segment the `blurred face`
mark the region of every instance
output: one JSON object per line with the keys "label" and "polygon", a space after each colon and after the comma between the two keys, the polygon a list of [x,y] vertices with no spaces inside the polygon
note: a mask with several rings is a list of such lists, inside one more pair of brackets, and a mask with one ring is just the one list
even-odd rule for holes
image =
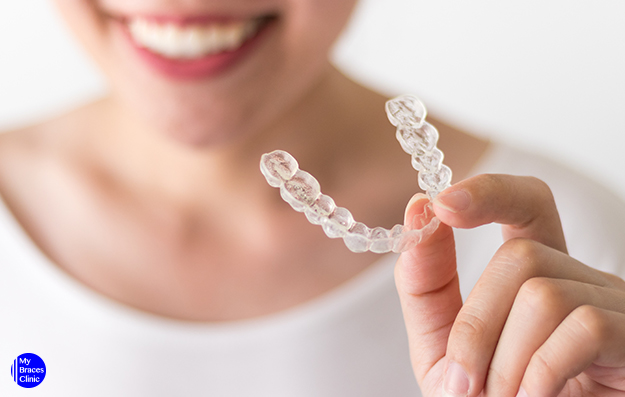
{"label": "blurred face", "polygon": [[72,29],[108,77],[113,95],[153,128],[161,130],[178,140],[197,145],[213,144],[239,136],[260,131],[287,111],[290,104],[298,100],[329,70],[328,51],[347,20],[356,0],[60,0],[56,0],[57,5]]}

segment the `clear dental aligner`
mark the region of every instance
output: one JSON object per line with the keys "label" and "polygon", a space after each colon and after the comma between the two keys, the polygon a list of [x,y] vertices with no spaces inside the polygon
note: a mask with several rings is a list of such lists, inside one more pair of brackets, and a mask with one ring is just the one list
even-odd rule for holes
{"label": "clear dental aligner", "polygon": [[[321,225],[327,236],[331,238],[342,238],[349,249],[354,252],[364,252],[369,250],[376,253],[403,252],[413,247],[433,233],[441,222],[434,216],[430,201],[424,206],[423,213],[416,215],[409,225],[396,225],[389,230],[381,227],[370,228],[363,224],[354,220],[352,214],[345,208],[336,206],[332,198],[322,193],[319,182],[310,174],[300,169],[296,159],[285,151],[277,150],[261,156],[260,168],[270,186],[280,188],[281,197],[298,212],[303,212],[312,224]],[[396,137],[404,151],[412,156],[412,165],[418,172],[418,185],[427,193],[422,197],[431,200],[440,192],[450,186],[452,173],[449,167],[442,164],[443,154],[436,146],[439,135],[435,127],[425,121],[426,113],[425,107],[419,99],[410,95],[403,95],[386,102],[386,112],[391,123],[397,127]]]}

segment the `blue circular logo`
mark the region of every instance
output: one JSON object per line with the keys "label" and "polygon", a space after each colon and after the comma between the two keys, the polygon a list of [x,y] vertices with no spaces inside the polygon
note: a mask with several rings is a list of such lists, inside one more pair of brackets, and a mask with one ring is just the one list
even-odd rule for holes
{"label": "blue circular logo", "polygon": [[13,363],[11,367],[11,374],[15,382],[20,386],[24,388],[32,388],[37,386],[44,380],[46,373],[46,367],[44,362],[38,355],[31,353],[24,353],[19,356]]}

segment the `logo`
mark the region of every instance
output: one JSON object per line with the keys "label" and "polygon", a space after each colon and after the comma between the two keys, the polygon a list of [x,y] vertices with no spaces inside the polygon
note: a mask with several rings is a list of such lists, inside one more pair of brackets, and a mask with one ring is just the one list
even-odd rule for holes
{"label": "logo", "polygon": [[18,356],[11,366],[11,374],[15,382],[20,386],[24,388],[32,388],[37,386],[44,380],[46,373],[46,367],[44,362],[38,355],[31,353],[25,353]]}

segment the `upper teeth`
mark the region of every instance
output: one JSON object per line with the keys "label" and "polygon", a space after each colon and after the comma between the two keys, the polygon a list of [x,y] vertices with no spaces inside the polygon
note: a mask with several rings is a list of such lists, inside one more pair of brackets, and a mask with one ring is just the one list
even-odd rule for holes
{"label": "upper teeth", "polygon": [[241,46],[245,40],[255,33],[259,26],[258,20],[250,20],[246,22],[236,22],[205,25],[189,25],[181,26],[170,23],[162,24],[142,18],[134,18],[128,24],[131,35],[134,41],[139,45],[162,55],[172,58],[195,58],[207,55],[235,49]]}

